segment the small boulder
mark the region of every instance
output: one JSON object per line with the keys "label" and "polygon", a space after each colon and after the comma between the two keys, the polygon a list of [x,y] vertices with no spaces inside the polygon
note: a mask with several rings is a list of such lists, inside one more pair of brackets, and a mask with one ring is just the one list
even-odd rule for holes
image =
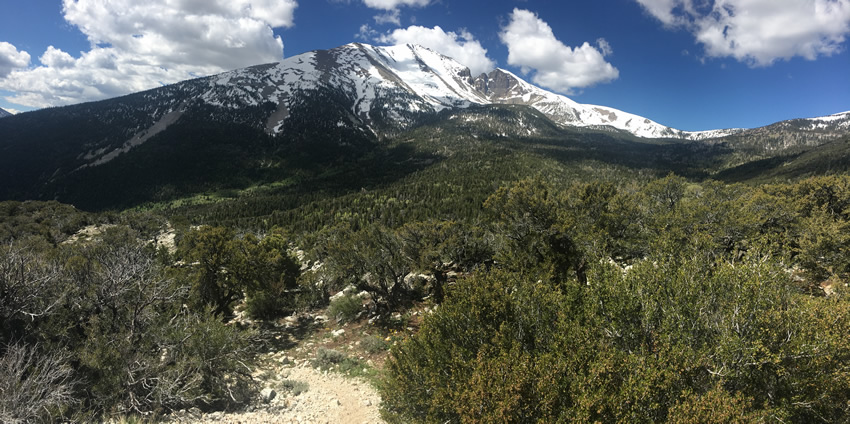
{"label": "small boulder", "polygon": [[262,402],[266,403],[270,403],[276,396],[277,395],[276,391],[270,388],[264,388],[260,393],[261,398]]}

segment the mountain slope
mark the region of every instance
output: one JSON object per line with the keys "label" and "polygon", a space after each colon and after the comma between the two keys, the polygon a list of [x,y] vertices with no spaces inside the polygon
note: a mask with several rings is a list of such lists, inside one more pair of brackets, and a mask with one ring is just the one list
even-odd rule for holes
{"label": "mountain slope", "polygon": [[725,136],[742,131],[737,129],[696,132],[686,132],[667,127],[645,118],[608,107],[577,103],[565,96],[546,91],[528,83],[506,70],[497,69],[488,74],[483,74],[473,81],[476,88],[487,96],[487,100],[494,103],[509,104],[522,104],[531,106],[541,111],[557,123],[567,126],[599,128],[611,127],[644,138],[674,138],[694,140]]}
{"label": "mountain slope", "polygon": [[1,108],[0,109],[0,118],[8,117],[13,115],[9,112]]}
{"label": "mountain slope", "polygon": [[735,152],[727,159],[726,167],[736,167],[750,162],[779,157],[786,157],[795,155],[824,146],[846,137],[850,132],[850,111],[822,117],[797,119],[779,122],[763,127],[744,130],[739,133],[720,138],[705,140],[711,144],[723,144]]}
{"label": "mountain slope", "polygon": [[[776,155],[784,155],[801,145],[808,149],[847,133],[850,114],[781,123],[761,129],[687,133],[670,128],[641,117],[607,107],[579,104],[566,97],[542,90],[501,69],[474,78],[468,69],[452,59],[421,46],[409,45],[381,47],[355,43],[328,50],[310,52],[278,62],[222,73],[109,100],[24,113],[0,121],[0,199],[58,199],[101,208],[225,189],[240,189],[255,184],[298,180],[371,157],[369,166],[383,167],[375,161],[388,157],[398,159],[398,150],[389,153],[386,148],[424,125],[440,132],[444,127],[430,125],[441,120],[454,120],[450,131],[459,139],[473,141],[536,140],[580,142],[575,147],[623,161],[623,155],[613,149],[624,149],[633,157],[649,160],[652,168],[670,166],[699,173],[698,168],[738,165]],[[702,161],[689,152],[707,149],[713,152]],[[671,157],[656,161],[644,153],[655,152]],[[773,138],[781,148],[771,148]],[[499,116],[496,121],[481,116]]]}
{"label": "mountain slope", "polygon": [[850,135],[843,138],[827,142],[814,148],[800,152],[786,155],[770,156],[760,160],[754,160],[719,172],[714,178],[724,181],[731,182],[747,181],[760,183],[775,180],[784,181],[805,178],[818,175],[840,174],[850,172]]}

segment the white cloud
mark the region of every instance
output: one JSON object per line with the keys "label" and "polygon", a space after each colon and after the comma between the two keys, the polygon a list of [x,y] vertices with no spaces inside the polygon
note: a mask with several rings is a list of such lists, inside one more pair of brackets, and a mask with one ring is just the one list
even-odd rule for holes
{"label": "white cloud", "polygon": [[27,67],[30,63],[31,57],[26,51],[18,51],[15,46],[7,42],[0,42],[0,78],[2,78],[9,74],[13,70]]}
{"label": "white cloud", "polygon": [[430,4],[432,0],[363,0],[363,3],[368,7],[376,9],[389,10],[396,9],[401,6],[424,7]]}
{"label": "white cloud", "polygon": [[[375,9],[383,10],[386,12],[373,17],[377,25],[389,24],[393,24],[397,26],[401,26],[400,11],[400,6],[417,7],[424,7],[429,5],[432,0],[363,0],[363,2],[367,7]],[[415,17],[413,17],[411,21],[415,21]]]}
{"label": "white cloud", "polygon": [[781,59],[787,60],[797,56],[812,60],[820,56],[828,56],[840,51],[850,31],[850,0],[716,0],[711,4],[705,4],[690,0],[636,0],[651,14],[668,27],[686,29],[694,35],[698,43],[703,44],[707,57],[730,57],[753,66],[768,66]]}
{"label": "white cloud", "polygon": [[450,57],[469,68],[473,75],[491,71],[495,68],[495,62],[487,56],[487,52],[475,38],[472,34],[465,30],[457,32],[446,32],[438,26],[431,28],[419,26],[411,26],[405,29],[398,29],[378,37],[377,41],[390,44],[419,44]]}
{"label": "white cloud", "polygon": [[283,40],[273,33],[272,28],[291,26],[297,2],[293,0],[148,0],[141,2],[134,0],[63,0],[63,11],[66,21],[85,33],[92,47],[77,58],[51,45],[40,58],[42,65],[34,68],[13,70],[3,79],[0,73],[0,88],[14,93],[7,101],[31,107],[55,106],[112,97],[190,78],[257,64],[281,60],[283,56]]}
{"label": "white cloud", "polygon": [[401,25],[400,16],[400,9],[394,9],[386,12],[386,13],[374,16],[375,23],[380,25],[383,24],[387,24],[391,23],[397,26]]}
{"label": "white cloud", "polygon": [[608,56],[612,54],[613,54],[613,50],[610,45],[608,41],[603,38],[599,38],[598,40],[597,38],[597,45],[599,49],[603,56]]}
{"label": "white cloud", "polygon": [[555,37],[550,26],[529,10],[514,9],[510,17],[510,22],[502,30],[499,37],[508,48],[508,63],[522,68],[523,73],[535,72],[531,80],[541,86],[565,93],[571,93],[575,89],[615,80],[619,77],[619,71],[603,58],[611,52],[611,46],[603,39],[598,40],[600,50],[585,41],[581,46],[573,48],[564,44]]}
{"label": "white cloud", "polygon": [[76,61],[71,55],[51,45],[43,55],[39,59],[42,64],[49,67],[60,68],[67,68],[73,66]]}
{"label": "white cloud", "polygon": [[370,41],[374,39],[378,38],[378,32],[372,28],[369,24],[364,24],[360,26],[359,33],[355,34],[355,38],[364,40],[365,41]]}

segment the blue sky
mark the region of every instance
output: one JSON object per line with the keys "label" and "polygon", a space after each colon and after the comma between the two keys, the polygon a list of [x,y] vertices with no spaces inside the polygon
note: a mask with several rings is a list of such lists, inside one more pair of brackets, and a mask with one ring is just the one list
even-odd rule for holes
{"label": "blue sky", "polygon": [[565,94],[579,102],[614,107],[683,130],[762,126],[789,118],[821,116],[850,110],[850,0],[613,0],[579,1],[531,0],[165,0],[0,0],[0,109],[22,111],[112,97],[190,78],[276,60],[312,50],[331,48],[354,41],[381,44],[418,42],[458,59],[475,70],[503,67],[546,89]]}

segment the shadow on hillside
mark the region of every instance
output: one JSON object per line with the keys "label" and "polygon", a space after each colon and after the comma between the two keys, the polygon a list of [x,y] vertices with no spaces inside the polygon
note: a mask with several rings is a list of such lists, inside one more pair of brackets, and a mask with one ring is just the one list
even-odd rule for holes
{"label": "shadow on hillside", "polygon": [[172,211],[177,214],[190,215],[200,222],[212,222],[220,224],[253,225],[259,220],[266,220],[271,223],[276,223],[275,217],[287,212],[318,201],[331,198],[339,198],[352,193],[383,188],[440,162],[443,158],[417,151],[414,146],[402,144],[395,146],[376,146],[373,151],[355,158],[340,158],[325,164],[303,164],[291,170],[294,176],[291,183],[277,187],[260,188],[249,195],[214,203],[182,206]]}
{"label": "shadow on hillside", "polygon": [[722,144],[711,144],[699,142],[653,140],[639,141],[599,133],[573,134],[564,138],[550,138],[530,139],[524,142],[530,150],[539,155],[552,158],[564,164],[575,164],[587,161],[594,161],[634,169],[645,169],[656,170],[660,175],[672,172],[682,176],[694,178],[707,178],[722,165],[723,158],[732,153],[732,149]]}
{"label": "shadow on hillside", "polygon": [[285,351],[296,347],[298,343],[311,335],[317,330],[323,327],[323,323],[317,322],[315,318],[309,315],[298,315],[294,321],[284,320],[282,324],[276,323],[277,324],[266,323],[261,329],[261,336],[262,344],[260,349],[262,353],[276,352]]}

